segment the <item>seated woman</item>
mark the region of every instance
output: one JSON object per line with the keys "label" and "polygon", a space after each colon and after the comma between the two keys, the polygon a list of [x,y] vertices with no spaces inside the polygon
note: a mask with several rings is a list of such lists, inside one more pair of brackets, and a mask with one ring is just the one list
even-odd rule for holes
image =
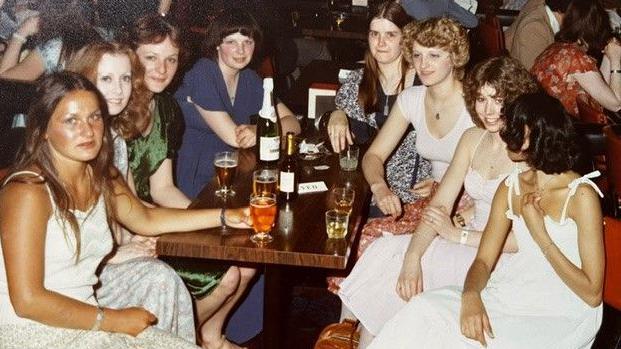
{"label": "seated woman", "polygon": [[[119,308],[134,306],[141,306],[154,314],[158,319],[156,327],[176,335],[190,342],[196,341],[192,301],[190,295],[181,279],[170,266],[156,258],[154,248],[147,239],[132,234],[119,225],[114,224],[113,231],[117,248],[107,260],[99,275],[101,285],[96,291],[99,304],[106,307]],[[115,43],[96,43],[89,46],[80,54],[68,63],[67,70],[82,74],[96,86],[106,101],[108,112],[110,116],[111,132],[113,139],[114,165],[133,190],[133,178],[128,168],[128,160],[127,147],[122,135],[133,128],[133,122],[140,113],[147,113],[146,108],[138,108],[142,103],[133,103],[126,109],[130,100],[139,101],[148,98],[147,91],[142,82],[143,69],[135,53],[127,46]]]}
{"label": "seated woman", "polygon": [[[0,78],[33,81],[45,73],[62,70],[66,63],[81,49],[88,44],[102,40],[100,36],[94,27],[95,14],[88,2],[76,0],[47,0],[42,2],[38,10],[41,15],[26,20],[12,37],[10,42],[0,62]],[[19,59],[24,44],[30,36],[35,36],[37,45],[20,63]]]}
{"label": "seated woman", "polygon": [[[503,115],[504,127],[500,134],[507,147],[509,157],[515,161],[525,161],[531,168],[527,171],[510,175],[504,185],[500,186],[493,200],[490,217],[483,234],[477,255],[468,272],[463,288],[451,287],[426,292],[414,298],[385,325],[369,348],[478,348],[482,345],[492,348],[589,348],[600,326],[602,313],[602,292],[604,273],[604,254],[601,210],[598,195],[603,195],[590,179],[597,176],[597,172],[582,177],[572,170],[577,161],[579,149],[572,123],[558,101],[542,92],[520,96]],[[520,249],[506,264],[495,265],[511,230]]]}
{"label": "seated woman", "polygon": [[[499,133],[502,126],[501,113],[503,106],[522,94],[537,91],[537,86],[529,73],[514,59],[502,56],[490,59],[477,65],[465,81],[465,99],[476,126],[466,130],[462,136],[452,161],[437,190],[422,215],[422,223],[417,226],[414,234],[380,238],[370,246],[365,255],[359,260],[351,274],[343,283],[339,294],[344,304],[360,321],[363,326],[361,346],[367,345],[372,337],[378,333],[386,321],[401,309],[410,298],[423,290],[428,290],[445,286],[462,284],[469,266],[473,259],[489,214],[493,196],[501,181],[511,172],[515,165],[507,155]],[[462,227],[454,225],[450,218],[450,212],[463,186],[474,202],[474,217]],[[510,236],[505,247],[505,252],[516,252],[515,241]]]}
{"label": "seated woman", "polygon": [[[384,124],[399,92],[407,86],[413,86],[416,72],[403,57],[401,44],[403,35],[402,28],[412,20],[396,1],[387,1],[378,7],[377,13],[373,16],[369,24],[368,49],[365,55],[365,67],[352,71],[338,91],[335,100],[338,109],[331,113],[327,128],[333,150],[339,152],[355,142],[359,144],[372,141],[377,132]],[[386,180],[391,192],[396,194],[404,205],[404,217],[412,217],[419,214],[420,205],[415,203],[419,197],[411,191],[413,185],[429,178],[431,171],[431,164],[416,152],[416,131],[410,126],[407,132],[401,139],[396,149],[386,161]],[[361,255],[369,244],[385,230],[395,233],[402,233],[413,229],[417,220],[403,218],[401,224],[396,224],[392,217],[378,218],[384,214],[373,204],[368,215],[374,219],[363,228],[357,254]],[[329,277],[328,281],[329,289],[337,293],[342,277]]]}
{"label": "seated woman", "polygon": [[[141,234],[152,235],[213,227],[220,225],[220,209],[178,210],[146,207],[136,198],[112,164],[112,141],[103,99],[94,85],[78,74],[65,72],[52,74],[41,81],[28,118],[25,146],[0,192],[0,347],[5,348],[196,348],[193,344],[150,326],[158,320],[154,315],[140,307],[114,309],[103,307],[97,303],[93,290],[98,281],[95,271],[103,258],[112,250],[113,241],[108,222],[116,221]],[[238,227],[246,227],[247,213],[244,209],[228,210],[226,217],[228,223]]]}
{"label": "seated woman", "polygon": [[[556,37],[556,42],[551,45],[536,59],[531,71],[548,94],[560,100],[566,111],[574,117],[578,117],[577,96],[584,95],[591,106],[601,111],[605,109],[615,112],[621,110],[621,45],[617,39],[613,39],[606,43],[611,36],[609,22],[605,11],[597,1],[583,0],[574,0],[569,6],[564,16],[560,30]],[[596,58],[603,49],[604,55],[600,69],[598,70]]]}
{"label": "seated woman", "polygon": [[[178,106],[173,97],[164,91],[174,78],[178,65],[181,44],[179,30],[158,15],[150,15],[140,19],[130,30],[129,40],[144,69],[144,82],[150,96],[144,107],[150,112],[138,115],[138,119],[133,120],[133,130],[128,139],[129,165],[135,184],[137,194],[142,200],[165,207],[186,208],[191,200],[174,185],[172,163],[175,156],[181,123]],[[233,347],[222,335],[222,328],[229,313],[246,289],[247,285],[255,275],[255,269],[209,263],[187,263],[177,260],[168,260],[188,285],[196,303],[197,320],[200,331],[199,338],[205,348],[218,348],[223,345]],[[260,318],[254,320],[260,324]]]}
{"label": "seated woman", "polygon": [[[205,184],[213,178],[214,172],[213,160],[216,153],[234,148],[246,148],[254,146],[256,142],[256,125],[251,124],[250,116],[258,113],[262,105],[263,87],[261,78],[248,66],[262,41],[262,33],[255,19],[246,11],[239,9],[229,9],[218,15],[210,25],[205,43],[206,58],[200,58],[185,75],[182,83],[175,96],[182,110],[186,128],[179,153],[176,176],[180,189],[190,198],[196,197]],[[300,125],[291,111],[282,103],[277,103],[276,107],[280,120],[282,135],[290,131],[300,133]]]}

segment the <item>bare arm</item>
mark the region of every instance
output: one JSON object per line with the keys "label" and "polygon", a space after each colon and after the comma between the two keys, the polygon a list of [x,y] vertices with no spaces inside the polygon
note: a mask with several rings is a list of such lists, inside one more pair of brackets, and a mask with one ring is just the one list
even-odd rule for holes
{"label": "bare arm", "polygon": [[592,307],[598,306],[602,300],[602,294],[604,270],[604,254],[601,210],[598,196],[590,186],[580,186],[571,201],[568,210],[568,216],[576,222],[578,231],[578,245],[581,263],[581,268],[574,264],[563,254],[549,236],[542,219],[530,219],[536,213],[542,216],[537,207],[536,199],[523,205],[523,215],[531,234],[558,275],[568,287],[586,303]]}
{"label": "bare arm", "polygon": [[283,103],[278,103],[276,107],[280,119],[282,130],[282,134],[284,135],[288,132],[293,132],[298,135],[301,131],[301,127],[297,119],[291,110]]}
{"label": "bare arm", "polygon": [[583,89],[607,110],[616,111],[621,110],[621,46],[617,40],[613,39],[607,45],[604,50],[605,54],[600,67],[601,75],[597,72],[576,73],[572,75]]}
{"label": "bare arm", "polygon": [[177,208],[187,208],[192,201],[184,195],[175,185],[173,179],[172,161],[169,159],[165,159],[157,170],[153,173],[149,179],[150,187],[150,194],[154,202],[159,205],[166,207]]}
{"label": "bare arm", "polygon": [[[40,184],[9,183],[0,193],[0,238],[4,254],[9,295],[14,309],[18,316],[52,326],[77,329],[92,329],[96,316],[96,307],[46,289],[44,285],[44,276],[45,240],[48,220],[51,214],[51,206],[46,188]],[[140,308],[117,309],[104,309],[104,319],[100,329],[110,332],[120,332],[136,335],[157,320],[152,314]]]}
{"label": "bare arm", "polygon": [[[21,63],[19,61],[20,55],[24,42],[14,35],[10,40],[7,48],[4,53],[0,62],[0,78],[33,81],[44,73],[44,64],[42,58],[37,50],[32,50]],[[29,18],[22,24],[16,32],[17,35],[25,39],[38,32],[39,16]]]}
{"label": "bare arm", "polygon": [[203,119],[219,138],[227,144],[234,147],[239,147],[236,135],[236,129],[237,125],[227,112],[219,111],[208,111],[195,104],[194,105],[199,112]]}

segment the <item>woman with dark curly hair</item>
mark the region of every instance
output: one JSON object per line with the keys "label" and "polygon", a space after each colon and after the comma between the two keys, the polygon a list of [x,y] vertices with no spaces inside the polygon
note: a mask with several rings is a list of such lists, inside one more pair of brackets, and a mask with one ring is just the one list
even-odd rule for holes
{"label": "woman with dark curly hair", "polygon": [[[411,297],[422,291],[452,285],[462,285],[468,267],[473,259],[489,214],[493,196],[501,181],[511,172],[515,165],[507,155],[499,133],[502,126],[501,115],[502,107],[524,93],[536,91],[537,86],[532,77],[516,60],[508,57],[496,57],[478,64],[466,79],[464,86],[466,104],[477,127],[472,127],[464,132],[450,165],[440,185],[422,214],[422,220],[412,235],[384,236],[371,245],[341,286],[340,296],[344,304],[362,323],[371,335],[377,334],[388,319],[404,306]],[[461,219],[455,225],[450,218],[450,210],[457,200],[462,187],[473,200],[474,216],[469,220]],[[515,252],[517,248],[514,240],[510,236],[503,252]]]}
{"label": "woman with dark curly hair", "polygon": [[[507,145],[508,156],[514,161],[526,162],[530,169],[521,173],[513,172],[498,189],[493,200],[490,217],[483,234],[477,255],[468,272],[463,288],[450,287],[426,292],[415,298],[386,324],[370,348],[477,348],[482,345],[491,348],[590,348],[601,322],[604,259],[602,215],[598,195],[603,195],[590,179],[600,174],[595,172],[582,177],[571,169],[576,165],[579,150],[572,121],[558,101],[542,92],[520,96],[503,115],[504,126],[499,135]],[[496,264],[510,234],[514,236],[519,250],[508,263]]]}
{"label": "woman with dark curly hair", "polygon": [[[531,70],[547,93],[560,100],[566,111],[574,117],[578,117],[577,98],[582,95],[590,105],[599,110],[607,109],[615,112],[621,110],[621,45],[618,39],[611,39],[611,34],[608,15],[598,1],[586,0],[572,0],[565,13],[560,30],[556,37],[556,42],[549,46],[542,54],[538,56]],[[601,52],[605,53],[600,67],[597,66],[597,57],[601,57]]]}

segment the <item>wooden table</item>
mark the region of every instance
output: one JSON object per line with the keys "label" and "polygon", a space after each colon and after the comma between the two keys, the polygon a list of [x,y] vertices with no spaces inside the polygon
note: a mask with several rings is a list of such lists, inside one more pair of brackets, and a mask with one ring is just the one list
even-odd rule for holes
{"label": "wooden table", "polygon": [[[299,195],[297,199],[289,204],[279,203],[277,223],[272,232],[275,240],[265,246],[257,246],[249,240],[251,230],[228,229],[228,233],[224,233],[218,228],[208,229],[196,232],[164,235],[158,239],[156,250],[159,255],[166,256],[201,258],[239,262],[265,263],[265,314],[263,335],[265,348],[278,348],[283,334],[279,332],[280,320],[280,294],[283,290],[280,284],[280,276],[281,267],[294,266],[339,269],[345,269],[355,240],[365,221],[370,190],[360,170],[350,172],[340,171],[336,153],[321,159],[310,161],[299,161],[301,178],[300,182],[324,181],[329,189],[338,186],[349,186],[355,189],[356,195],[351,216],[347,238],[338,240],[327,239],[324,214],[332,205],[326,192]],[[236,207],[247,206],[252,185],[251,178],[256,164],[254,150],[241,150],[237,176],[233,187],[236,192],[235,196],[226,202],[227,207]],[[219,208],[224,203],[214,195],[216,184],[215,179],[208,183],[190,207],[195,208]],[[326,170],[317,170],[313,167],[324,164],[330,167]]]}

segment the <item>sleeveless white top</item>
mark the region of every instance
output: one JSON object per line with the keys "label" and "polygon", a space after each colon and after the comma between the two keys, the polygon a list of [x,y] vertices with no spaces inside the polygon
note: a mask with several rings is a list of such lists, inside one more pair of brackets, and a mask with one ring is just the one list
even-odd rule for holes
{"label": "sleeveless white top", "polygon": [[417,133],[416,144],[416,148],[419,154],[424,158],[430,161],[432,165],[432,175],[435,181],[440,182],[452,159],[459,140],[466,129],[475,126],[465,106],[459,116],[454,126],[446,135],[441,138],[436,138],[429,133],[428,127],[425,116],[424,98],[427,87],[423,86],[412,86],[402,91],[397,98],[396,105],[401,111],[403,115],[413,126]]}
{"label": "sleeveless white top", "polygon": [[[44,287],[47,289],[77,300],[91,304],[97,304],[94,294],[93,286],[99,281],[95,272],[104,257],[113,249],[113,239],[106,218],[106,209],[102,194],[89,212],[73,211],[79,224],[81,237],[81,245],[80,256],[77,262],[75,257],[76,241],[68,223],[64,227],[54,201],[46,184],[52,207],[52,214],[48,220],[45,234]],[[18,317],[10,301],[2,247],[0,242],[0,325],[11,324],[23,324],[32,323],[33,321]],[[5,184],[16,175],[26,173],[39,176],[39,174],[29,171],[21,171],[13,174],[6,179]]]}

